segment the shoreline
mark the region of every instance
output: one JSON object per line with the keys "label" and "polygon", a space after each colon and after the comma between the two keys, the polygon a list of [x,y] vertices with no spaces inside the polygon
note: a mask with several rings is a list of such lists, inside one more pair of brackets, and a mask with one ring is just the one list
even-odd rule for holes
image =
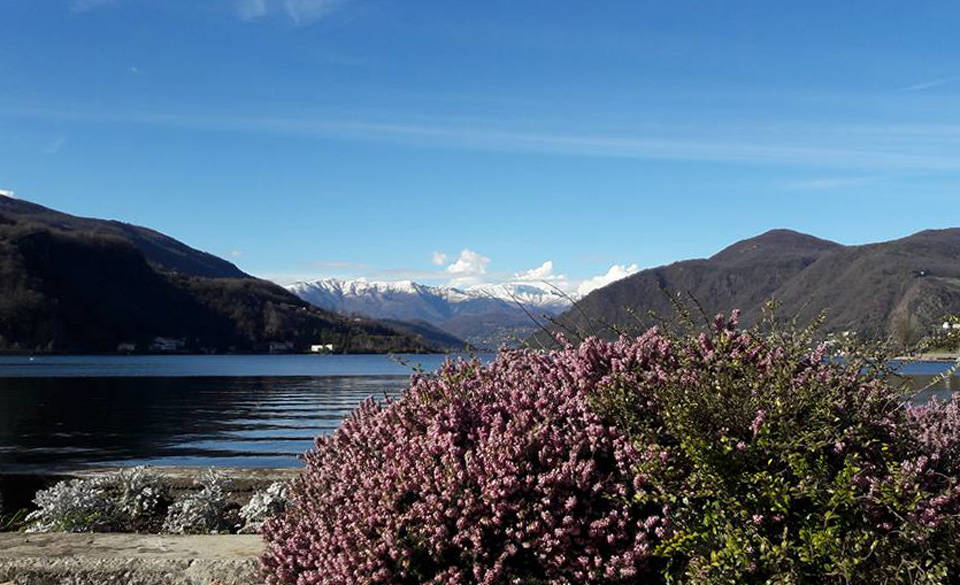
{"label": "shoreline", "polygon": [[960,358],[956,353],[944,352],[928,352],[916,355],[903,355],[892,358],[897,361],[913,362],[956,363]]}

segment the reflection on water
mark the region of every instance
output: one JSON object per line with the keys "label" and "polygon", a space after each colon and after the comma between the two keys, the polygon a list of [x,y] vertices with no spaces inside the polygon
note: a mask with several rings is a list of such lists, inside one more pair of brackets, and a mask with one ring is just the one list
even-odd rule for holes
{"label": "reflection on water", "polygon": [[951,400],[954,395],[960,388],[960,378],[954,376],[937,382],[930,387],[930,383],[934,380],[934,376],[916,376],[909,379],[910,385],[917,393],[911,398],[911,402],[915,404],[923,404],[928,402],[934,398],[942,402]]}
{"label": "reflection on water", "polygon": [[924,404],[935,398],[940,401],[947,401],[951,399],[956,391],[960,389],[960,378],[956,375],[950,376],[941,380],[940,377],[955,365],[951,362],[911,362],[895,365],[896,372],[905,377],[905,382],[909,391],[916,392],[910,398],[910,402],[914,404]]}
{"label": "reflection on water", "polygon": [[[59,356],[0,356],[0,377],[258,377],[380,375],[409,375],[412,366],[419,366],[428,371],[434,371],[448,356],[440,354],[394,356],[380,355],[175,355]],[[483,353],[481,359],[488,360],[493,356]]]}
{"label": "reflection on water", "polygon": [[326,376],[322,377],[180,378],[0,378],[0,470],[47,469],[117,462],[132,464],[261,466],[276,467],[298,465],[297,455],[311,448],[313,437],[332,431],[348,413],[367,397],[396,396],[408,383],[408,376]]}

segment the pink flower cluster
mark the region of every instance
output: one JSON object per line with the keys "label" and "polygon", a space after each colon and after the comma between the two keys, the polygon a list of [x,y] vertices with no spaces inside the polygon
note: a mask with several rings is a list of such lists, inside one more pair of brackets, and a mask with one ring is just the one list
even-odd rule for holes
{"label": "pink flower cluster", "polygon": [[644,502],[644,479],[635,472],[643,458],[660,456],[637,452],[620,431],[607,425],[589,406],[589,395],[613,377],[636,370],[637,359],[657,364],[647,375],[657,376],[658,354],[669,351],[658,337],[610,344],[594,340],[548,354],[508,350],[487,366],[474,361],[449,362],[434,376],[418,377],[398,401],[382,405],[370,400],[353,413],[333,435],[317,439],[316,449],[306,455],[306,470],[293,486],[287,514],[263,529],[270,548],[262,560],[269,583],[330,584],[366,583],[487,584],[513,582],[520,578],[541,583],[594,583],[628,579],[642,572],[655,542],[670,530],[668,509]]}

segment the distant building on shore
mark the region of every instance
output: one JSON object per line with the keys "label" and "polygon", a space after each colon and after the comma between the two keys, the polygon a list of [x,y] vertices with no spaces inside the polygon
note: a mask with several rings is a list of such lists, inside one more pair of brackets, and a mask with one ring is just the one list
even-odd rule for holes
{"label": "distant building on shore", "polygon": [[310,353],[332,353],[334,350],[334,344],[314,344],[310,346]]}

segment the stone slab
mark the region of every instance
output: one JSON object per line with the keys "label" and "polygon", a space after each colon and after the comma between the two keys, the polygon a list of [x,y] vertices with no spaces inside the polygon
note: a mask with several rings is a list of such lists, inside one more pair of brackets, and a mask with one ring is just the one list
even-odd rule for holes
{"label": "stone slab", "polygon": [[263,549],[262,539],[255,535],[208,535],[188,536],[121,534],[38,534],[4,533],[0,535],[0,583],[10,582],[19,585],[91,585],[95,584],[136,585],[260,585],[257,558]]}

